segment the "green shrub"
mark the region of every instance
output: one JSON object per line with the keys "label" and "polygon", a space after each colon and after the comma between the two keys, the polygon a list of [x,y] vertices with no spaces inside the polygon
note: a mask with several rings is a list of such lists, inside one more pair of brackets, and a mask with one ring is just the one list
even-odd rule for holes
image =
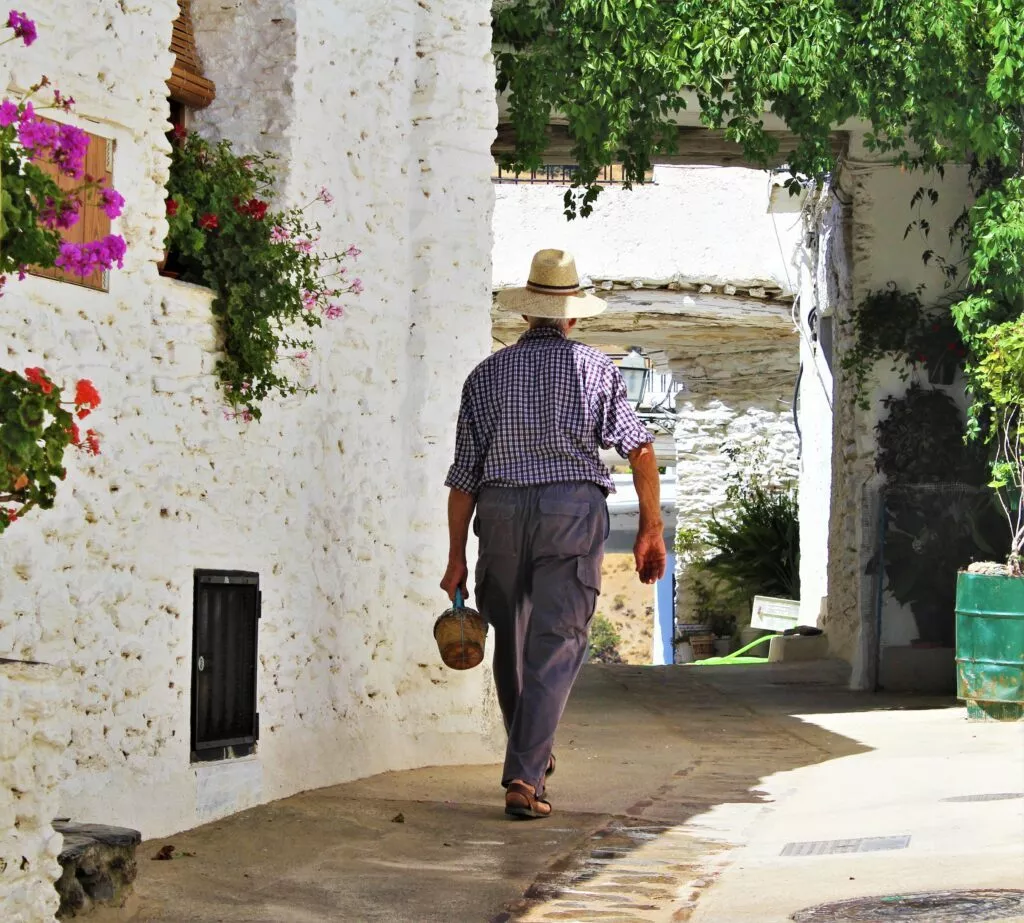
{"label": "green shrub", "polygon": [[596,614],[593,619],[590,629],[589,648],[589,662],[618,663],[623,662],[617,648],[621,642],[621,638],[614,624],[605,616],[601,614]]}

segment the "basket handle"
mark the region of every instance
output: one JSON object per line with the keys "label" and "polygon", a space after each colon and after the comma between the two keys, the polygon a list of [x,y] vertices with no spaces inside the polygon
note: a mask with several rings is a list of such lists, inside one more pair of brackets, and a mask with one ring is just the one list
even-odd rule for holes
{"label": "basket handle", "polygon": [[454,608],[459,609],[464,608],[464,600],[461,586],[456,588],[454,600]]}

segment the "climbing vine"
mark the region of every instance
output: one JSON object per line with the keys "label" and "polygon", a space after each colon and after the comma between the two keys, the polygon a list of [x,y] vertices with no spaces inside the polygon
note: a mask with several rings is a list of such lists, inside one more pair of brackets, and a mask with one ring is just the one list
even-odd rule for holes
{"label": "climbing vine", "polygon": [[957,369],[962,368],[966,358],[966,348],[947,308],[926,308],[921,299],[922,288],[912,292],[905,292],[892,285],[885,289],[869,293],[852,313],[847,323],[851,333],[850,346],[844,353],[841,362],[843,369],[849,374],[856,399],[863,410],[869,410],[868,384],[879,360],[888,359],[904,381],[915,366],[925,367],[930,380],[946,384],[951,384]]}

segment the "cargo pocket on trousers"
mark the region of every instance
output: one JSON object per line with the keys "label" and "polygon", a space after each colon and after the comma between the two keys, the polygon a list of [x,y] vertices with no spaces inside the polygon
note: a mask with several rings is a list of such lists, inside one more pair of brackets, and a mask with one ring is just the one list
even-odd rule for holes
{"label": "cargo pocket on trousers", "polygon": [[590,504],[585,502],[558,500],[542,498],[539,504],[539,529],[534,543],[535,557],[570,557],[590,554],[595,544],[594,525]]}
{"label": "cargo pocket on trousers", "polygon": [[601,589],[601,569],[603,554],[582,556],[578,558],[576,566],[577,579],[584,589],[588,604],[587,620],[585,624],[589,625],[596,610],[596,602]]}

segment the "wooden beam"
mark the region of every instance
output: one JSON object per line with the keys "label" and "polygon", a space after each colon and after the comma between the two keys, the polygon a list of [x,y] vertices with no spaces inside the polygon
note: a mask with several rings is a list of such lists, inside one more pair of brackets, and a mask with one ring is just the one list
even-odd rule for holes
{"label": "wooden beam", "polygon": [[[679,126],[675,154],[657,154],[653,159],[654,164],[697,166],[742,166],[760,168],[762,164],[752,163],[745,157],[742,146],[726,139],[724,131],[695,127]],[[548,144],[544,157],[545,164],[570,164],[574,162],[571,152],[573,144],[566,125],[550,125],[547,130]],[[783,165],[798,145],[798,138],[793,132],[771,131],[767,135],[776,139],[779,145],[777,155],[767,166],[774,167]],[[515,137],[513,127],[508,123],[501,123],[498,127],[496,140],[492,146],[492,153],[496,156],[511,152],[514,148]],[[846,151],[849,133],[836,131],[830,135],[832,150],[837,157]]]}

